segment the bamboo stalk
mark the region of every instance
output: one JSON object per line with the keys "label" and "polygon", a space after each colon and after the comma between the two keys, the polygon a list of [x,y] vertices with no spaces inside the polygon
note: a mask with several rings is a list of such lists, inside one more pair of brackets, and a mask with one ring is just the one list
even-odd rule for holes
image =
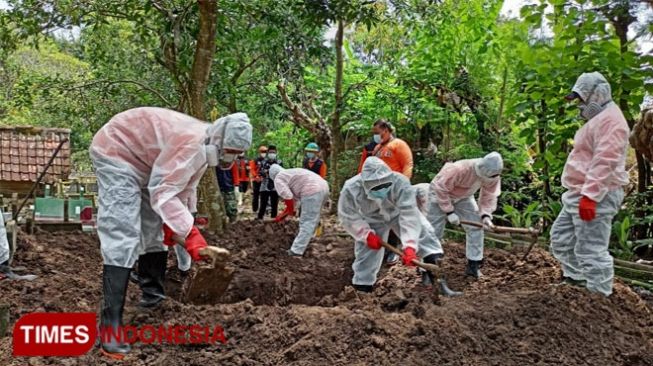
{"label": "bamboo stalk", "polygon": [[651,273],[653,274],[653,266],[637,263],[627,261],[616,258],[615,257],[614,262],[620,266],[638,270],[646,272]]}

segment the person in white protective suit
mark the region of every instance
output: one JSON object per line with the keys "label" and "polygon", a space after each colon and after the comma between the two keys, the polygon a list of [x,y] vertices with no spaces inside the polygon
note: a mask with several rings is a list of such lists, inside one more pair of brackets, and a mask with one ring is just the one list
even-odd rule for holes
{"label": "person in white protective suit", "polygon": [[[208,259],[214,251],[209,247],[194,223],[193,213],[196,209],[196,188],[207,167],[229,166],[239,154],[251,145],[252,129],[246,114],[238,113],[221,118],[211,125],[176,111],[151,107],[129,109],[116,115],[96,133],[90,147],[90,153],[95,169],[98,185],[98,232],[104,264],[103,271],[103,302],[101,310],[101,327],[114,329],[122,325],[122,316],[128,279],[132,267],[137,259],[142,295],[140,306],[147,307],[157,306],[165,297],[163,290],[167,255],[166,246],[180,244],[193,260]],[[110,357],[121,358],[130,351],[129,345],[111,337],[101,341],[101,350]]]}
{"label": "person in white protective suit", "polygon": [[306,249],[320,222],[321,211],[329,195],[329,188],[327,182],[317,174],[304,168],[284,169],[279,164],[275,164],[270,167],[269,176],[273,179],[275,187],[279,196],[284,199],[286,208],[280,215],[275,218],[275,221],[279,222],[290,216],[295,214],[294,203],[296,199],[300,202],[301,212],[299,223],[299,231],[287,253],[291,256],[302,256]]}
{"label": "person in white protective suit", "polygon": [[429,203],[429,199],[430,183],[420,183],[418,184],[414,184],[413,186],[416,192],[416,198],[417,206],[419,210],[422,214],[426,216],[428,212]]}
{"label": "person in white protective suit", "polygon": [[9,263],[10,253],[10,249],[5,226],[3,214],[2,210],[0,208],[0,278],[3,278],[2,274],[6,271],[10,271]]}
{"label": "person in white protective suit", "polygon": [[[428,220],[434,228],[437,238],[442,240],[446,221],[453,225],[460,225],[461,219],[474,222],[482,222],[487,230],[491,230],[495,227],[492,221],[492,213],[496,210],[498,197],[501,192],[501,184],[500,175],[503,169],[503,163],[501,155],[495,151],[482,158],[461,160],[453,163],[447,163],[430,183],[429,197]],[[482,228],[467,225],[463,225],[466,235],[466,253],[467,263],[465,271],[466,275],[478,278],[482,275],[480,269],[483,263],[484,233]],[[478,203],[474,197],[475,193],[480,190]]]}
{"label": "person in white protective suit", "polygon": [[587,121],[576,133],[573,148],[565,164],[561,180],[563,185],[567,190],[562,197],[563,208],[553,225],[551,231],[551,253],[561,263],[563,274],[563,283],[585,287],[589,290],[609,296],[612,292],[614,271],[613,260],[608,250],[612,220],[617,213],[624,197],[623,186],[628,184],[628,175],[625,169],[629,132],[629,128],[622,112],[612,100],[610,84],[599,72],[581,74],[566,99],[578,101],[581,118]]}
{"label": "person in white protective suit", "polygon": [[[398,234],[401,240],[403,254],[402,260],[405,265],[413,265],[412,260],[417,258],[418,253],[424,262],[433,264],[442,259],[443,250],[439,240],[425,227],[426,220],[417,208],[415,191],[406,177],[399,173],[393,172],[383,161],[376,157],[368,157],[363,165],[361,173],[346,181],[342,189],[338,203],[338,213],[339,219],[344,228],[355,240],[355,259],[352,266],[354,273],[352,284],[357,291],[371,292],[383,260],[384,252],[380,241],[386,241],[391,229]],[[428,285],[434,282],[431,273],[424,273],[423,282]]]}

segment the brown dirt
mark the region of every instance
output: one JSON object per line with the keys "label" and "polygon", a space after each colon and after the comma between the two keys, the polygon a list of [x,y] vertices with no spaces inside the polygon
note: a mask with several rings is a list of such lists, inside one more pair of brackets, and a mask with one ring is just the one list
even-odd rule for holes
{"label": "brown dirt", "polygon": [[[139,294],[138,286],[130,285],[124,321],[133,325],[156,324],[218,324],[224,327],[228,340],[227,345],[178,346],[137,344],[127,360],[121,363],[103,358],[95,350],[79,358],[11,358],[11,337],[0,338],[0,365],[290,365],[350,365],[354,364],[457,365],[653,365],[653,315],[651,309],[629,288],[617,282],[614,295],[607,298],[575,288],[553,286],[560,274],[555,261],[544,251],[535,249],[525,263],[518,263],[516,254],[498,249],[487,249],[483,278],[479,281],[464,279],[464,246],[457,243],[446,243],[447,258],[444,268],[452,288],[465,291],[464,296],[434,303],[432,294],[420,288],[415,270],[400,266],[384,269],[375,291],[368,295],[356,294],[348,284],[351,278],[352,243],[349,238],[337,236],[337,229],[330,224],[323,237],[313,242],[305,258],[289,258],[284,255],[294,236],[296,223],[285,225],[241,222],[222,238],[209,240],[229,248],[234,256],[235,278],[220,304],[199,306],[182,303],[174,299],[180,285],[170,280],[170,297],[159,309],[142,313],[135,307]],[[100,295],[101,260],[97,238],[87,234],[54,233],[23,237],[15,265],[24,265],[41,277],[33,282],[0,281],[0,301],[11,304],[11,321],[33,311],[97,311]],[[170,255],[169,266],[174,267],[174,255]]]}

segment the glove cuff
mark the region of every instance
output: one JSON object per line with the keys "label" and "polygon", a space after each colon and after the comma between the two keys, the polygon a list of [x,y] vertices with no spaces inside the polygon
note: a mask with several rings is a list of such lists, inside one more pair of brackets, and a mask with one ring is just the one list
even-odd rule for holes
{"label": "glove cuff", "polygon": [[449,216],[452,214],[455,214],[455,211],[450,211],[452,212],[447,212],[446,215]]}
{"label": "glove cuff", "polygon": [[492,218],[491,215],[487,214],[483,214],[481,217],[482,220],[486,218],[492,219],[490,218]]}

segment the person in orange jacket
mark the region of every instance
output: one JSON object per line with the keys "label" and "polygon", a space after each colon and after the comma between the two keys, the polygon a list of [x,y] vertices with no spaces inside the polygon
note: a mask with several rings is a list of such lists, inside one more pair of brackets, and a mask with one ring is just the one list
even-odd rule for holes
{"label": "person in orange jacket", "polygon": [[250,161],[246,158],[244,154],[240,154],[234,165],[235,170],[236,168],[236,173],[234,173],[234,177],[238,176],[238,183],[235,187],[236,196],[238,204],[238,206],[241,206],[243,202],[243,196],[247,191],[249,186],[250,178]]}
{"label": "person in orange jacket", "polygon": [[411,180],[413,172],[413,158],[411,149],[406,142],[393,136],[393,126],[387,120],[380,119],[375,122],[373,127],[374,139],[377,144],[372,153],[372,155],[377,157],[384,161],[391,169],[391,170],[402,174]]}
{"label": "person in orange jacket", "polygon": [[318,156],[320,151],[319,146],[315,143],[311,142],[306,146],[305,150],[306,156],[303,162],[303,168],[312,171],[317,174],[324,179],[326,179],[327,171],[327,166],[325,162]]}

